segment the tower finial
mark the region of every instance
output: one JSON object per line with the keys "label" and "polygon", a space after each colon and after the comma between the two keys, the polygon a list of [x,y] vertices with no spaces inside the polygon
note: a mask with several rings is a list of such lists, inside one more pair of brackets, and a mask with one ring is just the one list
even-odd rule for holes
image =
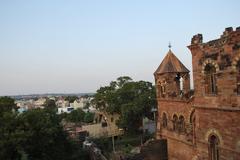
{"label": "tower finial", "polygon": [[169,49],[170,51],[172,46],[171,43],[170,41],[168,47]]}

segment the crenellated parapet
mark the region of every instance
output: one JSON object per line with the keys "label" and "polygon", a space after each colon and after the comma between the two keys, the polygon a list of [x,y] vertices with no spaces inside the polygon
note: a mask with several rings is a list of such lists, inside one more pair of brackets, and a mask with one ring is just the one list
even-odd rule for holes
{"label": "crenellated parapet", "polygon": [[218,104],[223,106],[236,107],[236,102],[240,103],[239,102],[239,98],[235,96],[240,94],[240,82],[239,77],[240,71],[240,27],[237,27],[235,30],[231,27],[227,27],[224,31],[220,38],[206,42],[203,42],[203,35],[199,34],[193,36],[191,43],[188,47],[191,51],[192,55],[193,68],[194,86],[196,95],[195,96],[198,100],[198,97],[204,97],[215,96],[211,98],[214,99],[212,106],[219,106]]}

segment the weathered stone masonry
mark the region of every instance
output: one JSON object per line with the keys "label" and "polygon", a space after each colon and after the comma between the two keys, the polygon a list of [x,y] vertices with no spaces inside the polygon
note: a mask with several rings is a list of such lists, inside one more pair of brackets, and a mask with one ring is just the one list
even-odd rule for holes
{"label": "weathered stone masonry", "polygon": [[194,88],[194,95],[190,88],[190,80],[189,71],[177,58],[170,50],[154,74],[157,89],[158,111],[159,116],[157,127],[157,139],[167,139],[168,147],[168,155],[170,160],[240,160],[240,26],[234,30],[229,26],[223,33],[219,39],[214,40],[204,43],[202,34],[193,35],[191,43],[188,47],[192,54],[192,60]]}

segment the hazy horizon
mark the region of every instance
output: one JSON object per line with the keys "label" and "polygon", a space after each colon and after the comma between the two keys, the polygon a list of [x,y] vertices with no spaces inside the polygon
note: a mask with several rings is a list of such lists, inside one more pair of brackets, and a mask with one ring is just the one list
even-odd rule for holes
{"label": "hazy horizon", "polygon": [[191,64],[191,54],[187,47],[190,44],[192,36],[199,33],[203,34],[203,42],[215,39],[220,37],[226,27],[233,27],[234,29],[240,25],[239,11],[240,1],[235,0],[223,1],[215,0],[209,1],[205,0],[194,2],[189,0],[181,1],[125,1],[60,1],[54,0],[50,1],[44,0],[42,1],[0,1],[0,18],[1,22],[0,29],[0,96],[7,95],[39,94],[46,93],[93,93],[101,86],[107,85],[110,81],[115,80],[120,76],[129,76],[136,80],[142,80],[154,82],[153,74],[168,51],[168,43],[171,42],[172,46],[172,50],[188,69],[192,71]]}

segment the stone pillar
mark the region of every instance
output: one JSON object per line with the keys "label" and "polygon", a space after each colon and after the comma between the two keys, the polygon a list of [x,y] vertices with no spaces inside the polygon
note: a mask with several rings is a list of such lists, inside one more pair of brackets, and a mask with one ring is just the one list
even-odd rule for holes
{"label": "stone pillar", "polygon": [[184,94],[187,94],[190,90],[190,76],[188,72],[185,76],[184,74],[183,81],[183,90]]}

